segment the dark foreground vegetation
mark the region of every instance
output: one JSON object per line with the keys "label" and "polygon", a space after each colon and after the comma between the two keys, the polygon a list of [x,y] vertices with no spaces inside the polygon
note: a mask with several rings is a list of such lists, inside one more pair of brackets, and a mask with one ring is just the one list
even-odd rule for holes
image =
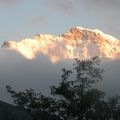
{"label": "dark foreground vegetation", "polygon": [[[120,98],[119,96],[115,96],[110,98],[105,97],[105,93],[104,92],[94,88],[93,86],[102,80],[103,80],[103,69],[101,69],[100,64],[100,60],[96,57],[93,58],[88,60],[82,60],[76,59],[72,70],[62,69],[63,73],[61,77],[61,81],[58,86],[52,86],[51,89],[51,96],[46,96],[41,93],[37,93],[32,89],[27,89],[24,91],[19,91],[17,92],[13,90],[10,86],[6,86],[7,90],[11,95],[13,99],[15,104],[19,109],[23,109],[24,110],[31,116],[32,116],[32,120],[50,120],[50,116],[54,117],[51,119],[64,120],[120,120],[120,104],[119,100]],[[48,117],[41,118],[41,113],[45,113],[46,117],[47,115]]]}
{"label": "dark foreground vegetation", "polygon": [[[28,113],[30,112],[28,112],[22,108],[20,108],[16,106],[10,104],[0,101],[0,120],[36,120],[36,118],[30,114]],[[39,112],[39,120],[58,120],[57,117],[53,116],[52,116],[46,112],[40,111]]]}

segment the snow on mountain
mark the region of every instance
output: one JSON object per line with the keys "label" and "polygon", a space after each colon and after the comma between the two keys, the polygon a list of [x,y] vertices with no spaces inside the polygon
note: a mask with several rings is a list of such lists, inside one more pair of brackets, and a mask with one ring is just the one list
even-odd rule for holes
{"label": "snow on mountain", "polygon": [[116,59],[120,59],[120,41],[116,38],[109,35],[105,34],[99,30],[93,30],[80,27],[74,27],[76,28],[71,28],[70,30],[59,36],[52,35],[48,34],[40,34],[31,39],[24,39],[20,41],[5,41],[2,46],[3,48],[16,50],[16,51],[20,52],[23,56],[29,59],[31,59],[35,58],[37,54],[41,53],[49,57],[52,62],[54,63],[60,60],[67,59],[81,58],[82,59],[90,58],[96,56],[98,56],[102,58]]}

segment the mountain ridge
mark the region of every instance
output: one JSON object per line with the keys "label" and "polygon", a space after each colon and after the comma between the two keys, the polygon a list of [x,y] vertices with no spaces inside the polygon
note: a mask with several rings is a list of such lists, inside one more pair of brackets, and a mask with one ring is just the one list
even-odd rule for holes
{"label": "mountain ridge", "polygon": [[45,55],[54,63],[60,60],[67,59],[81,58],[82,59],[90,58],[95,56],[99,56],[100,58],[119,59],[120,57],[120,41],[116,38],[109,35],[105,34],[99,30],[93,30],[85,28],[79,27],[76,27],[72,28],[61,35],[57,36],[48,34],[40,34],[31,39],[24,39],[20,41],[16,42],[17,41],[6,41],[4,42],[2,47],[5,48],[7,48],[15,50],[19,52],[25,57],[29,59],[31,59],[35,58],[38,53],[41,53]]}
{"label": "mountain ridge", "polygon": [[[1,101],[0,102],[0,120],[36,120],[37,119],[38,120],[38,118],[35,119],[33,115],[24,110],[25,109],[19,108],[17,107],[8,103]],[[53,116],[47,113],[48,112],[39,111],[39,117],[38,115],[39,119],[40,120],[60,120],[55,116]]]}

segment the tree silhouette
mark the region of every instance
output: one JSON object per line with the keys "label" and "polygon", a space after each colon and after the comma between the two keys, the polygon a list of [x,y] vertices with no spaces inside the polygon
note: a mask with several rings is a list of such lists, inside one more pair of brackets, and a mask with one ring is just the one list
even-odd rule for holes
{"label": "tree silhouette", "polygon": [[[10,86],[6,86],[8,91],[14,99],[14,103],[18,106],[19,106],[25,109],[36,116],[37,115],[39,115],[39,112],[42,111],[49,113],[49,114],[57,116],[59,119],[64,120],[111,120],[109,119],[115,120],[119,120],[120,118],[120,111],[119,96],[112,97],[107,99],[106,97],[105,99],[105,93],[97,89],[93,88],[93,85],[96,84],[102,80],[103,80],[103,69],[100,68],[100,60],[97,56],[93,58],[88,60],[83,60],[75,59],[75,63],[73,64],[73,68],[72,70],[62,69],[63,73],[61,77],[61,81],[58,86],[52,86],[51,89],[51,97],[47,97],[43,95],[40,93],[36,93],[33,89],[27,90],[23,92],[20,91],[18,92],[13,91]],[[40,118],[38,117],[37,116],[36,120]]]}

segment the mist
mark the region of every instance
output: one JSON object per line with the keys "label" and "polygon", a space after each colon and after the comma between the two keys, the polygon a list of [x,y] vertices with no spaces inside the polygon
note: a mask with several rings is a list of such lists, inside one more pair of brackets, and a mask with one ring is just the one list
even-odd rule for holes
{"label": "mist", "polygon": [[[1,59],[0,62],[0,99],[7,102],[11,103],[12,101],[9,95],[6,90],[5,86],[8,85],[9,85],[14,89],[17,91],[19,90],[23,90],[27,89],[32,88],[37,92],[41,92],[46,95],[49,95],[50,91],[50,86],[55,85],[56,85],[60,82],[62,73],[61,69],[64,68],[66,68],[71,69],[74,62],[74,60],[63,60],[53,64],[45,55],[39,54],[37,55],[36,59],[30,60],[27,59],[18,53],[12,50],[1,49],[0,54]],[[102,60],[101,65],[104,70],[105,70],[104,75],[104,80],[102,81],[98,84],[95,86],[97,87],[105,92],[109,96],[119,94],[120,88],[119,89],[120,81],[120,71],[120,60]]]}

